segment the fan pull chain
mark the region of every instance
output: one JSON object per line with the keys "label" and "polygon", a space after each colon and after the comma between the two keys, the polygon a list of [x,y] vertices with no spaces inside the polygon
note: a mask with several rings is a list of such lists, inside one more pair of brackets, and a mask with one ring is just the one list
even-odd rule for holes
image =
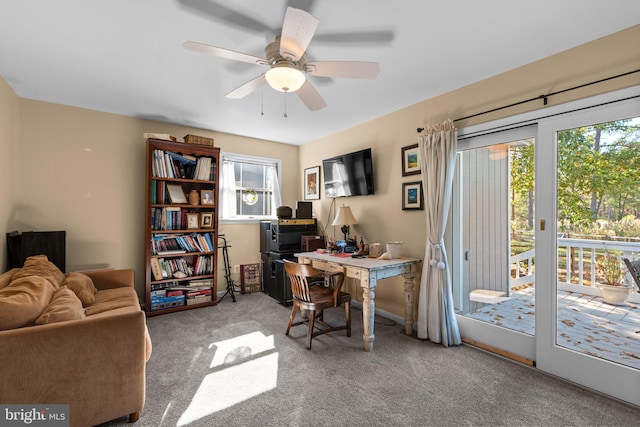
{"label": "fan pull chain", "polygon": [[261,116],[264,116],[264,89],[265,88],[261,87]]}
{"label": "fan pull chain", "polygon": [[284,118],[287,118],[287,92],[285,89],[284,94]]}

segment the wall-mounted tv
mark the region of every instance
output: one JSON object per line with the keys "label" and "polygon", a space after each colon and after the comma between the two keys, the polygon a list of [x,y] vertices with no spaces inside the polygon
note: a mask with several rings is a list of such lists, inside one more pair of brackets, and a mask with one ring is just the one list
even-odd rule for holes
{"label": "wall-mounted tv", "polygon": [[371,149],[367,148],[362,150],[346,154],[323,160],[323,170],[325,193],[326,197],[331,198],[343,197],[374,194],[374,179]]}

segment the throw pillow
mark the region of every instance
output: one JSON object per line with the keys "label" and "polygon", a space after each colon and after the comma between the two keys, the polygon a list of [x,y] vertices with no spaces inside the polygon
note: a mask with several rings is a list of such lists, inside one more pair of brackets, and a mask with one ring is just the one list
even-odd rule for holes
{"label": "throw pillow", "polygon": [[28,325],[32,325],[42,312],[50,301],[56,289],[49,279],[38,276],[24,277],[15,279],[15,274],[9,285],[0,290],[0,330],[5,330],[12,329]]}
{"label": "throw pillow", "polygon": [[73,272],[66,274],[62,286],[66,286],[73,291],[82,303],[83,308],[92,305],[95,301],[95,294],[97,290],[94,285],[92,279],[88,276],[82,273],[76,272]]}
{"label": "throw pillow", "polygon": [[57,289],[64,280],[64,274],[60,271],[56,265],[49,261],[46,255],[39,255],[33,256],[27,258],[22,269],[14,274],[13,280],[24,277],[33,276],[40,276],[49,279],[56,289]]}
{"label": "throw pillow", "polygon": [[46,307],[40,316],[36,319],[35,323],[38,325],[80,319],[85,317],[81,302],[74,292],[66,286],[62,286],[54,293],[50,302]]}

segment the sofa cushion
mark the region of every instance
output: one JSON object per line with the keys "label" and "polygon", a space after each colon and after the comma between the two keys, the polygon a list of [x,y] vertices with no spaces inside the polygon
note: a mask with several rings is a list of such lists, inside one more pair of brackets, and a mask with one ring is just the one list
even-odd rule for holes
{"label": "sofa cushion", "polygon": [[95,294],[97,291],[90,277],[84,274],[77,272],[73,272],[66,274],[61,286],[66,286],[75,293],[82,303],[83,308],[95,303]]}
{"label": "sofa cushion", "polygon": [[16,278],[17,272],[14,276],[11,281],[7,286],[0,290],[0,330],[4,330],[11,329],[33,324],[51,300],[53,294],[58,287],[53,285],[49,279],[38,276]]}
{"label": "sofa cushion", "polygon": [[49,261],[46,255],[38,255],[36,256],[32,256],[27,258],[22,268],[14,274],[12,280],[14,280],[25,277],[34,276],[38,276],[50,280],[55,287],[57,289],[64,280],[64,274],[60,271],[56,265]]}
{"label": "sofa cushion", "polygon": [[73,320],[81,319],[85,317],[81,301],[69,287],[65,286],[61,286],[58,290],[55,291],[51,300],[42,313],[34,322],[38,325]]}
{"label": "sofa cushion", "polygon": [[95,294],[95,303],[85,309],[85,314],[89,316],[111,310],[127,307],[135,307],[139,310],[139,304],[137,295],[134,289],[130,287],[126,287],[122,288],[119,288],[100,290]]}
{"label": "sofa cushion", "polygon": [[14,268],[0,275],[0,289],[1,289],[7,286],[10,282],[13,276],[16,272],[20,270],[19,268]]}

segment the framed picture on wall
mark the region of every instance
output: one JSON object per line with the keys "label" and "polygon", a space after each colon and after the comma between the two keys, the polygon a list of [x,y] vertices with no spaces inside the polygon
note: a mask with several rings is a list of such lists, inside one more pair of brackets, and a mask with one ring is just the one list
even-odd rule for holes
{"label": "framed picture on wall", "polygon": [[310,168],[305,169],[303,183],[304,181],[304,200],[320,200],[320,166],[315,166]]}
{"label": "framed picture on wall", "polygon": [[416,182],[402,183],[402,210],[424,210],[423,203],[424,197],[422,187],[422,181]]}
{"label": "framed picture on wall", "polygon": [[402,156],[402,176],[407,176],[419,174],[421,173],[420,158],[420,154],[418,148],[418,144],[407,146],[401,148]]}

